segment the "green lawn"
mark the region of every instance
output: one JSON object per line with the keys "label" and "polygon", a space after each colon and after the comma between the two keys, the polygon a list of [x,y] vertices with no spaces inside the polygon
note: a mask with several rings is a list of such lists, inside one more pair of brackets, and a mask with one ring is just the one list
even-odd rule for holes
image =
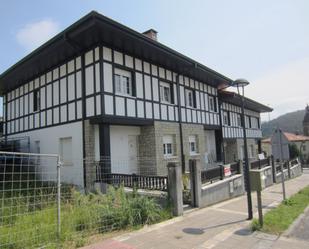
{"label": "green lawn", "polygon": [[264,224],[262,228],[259,225],[258,220],[254,219],[251,225],[253,230],[259,230],[267,233],[276,234],[280,234],[286,230],[292,223],[304,210],[309,204],[309,185],[303,189],[289,198],[284,201],[276,208],[268,212],[264,216]]}

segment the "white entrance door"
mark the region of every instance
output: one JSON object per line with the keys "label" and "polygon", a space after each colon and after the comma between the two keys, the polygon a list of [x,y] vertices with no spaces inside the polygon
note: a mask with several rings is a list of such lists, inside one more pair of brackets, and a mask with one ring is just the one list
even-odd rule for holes
{"label": "white entrance door", "polygon": [[138,173],[138,157],[137,159],[138,153],[137,147],[138,141],[137,143],[138,136],[136,135],[129,135],[128,138],[128,162],[130,173]]}

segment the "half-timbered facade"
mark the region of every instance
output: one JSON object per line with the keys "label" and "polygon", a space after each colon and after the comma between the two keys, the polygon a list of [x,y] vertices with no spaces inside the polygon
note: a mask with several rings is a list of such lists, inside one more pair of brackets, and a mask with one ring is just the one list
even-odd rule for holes
{"label": "half-timbered facade", "polygon": [[[144,34],[138,33],[95,12],[91,12],[2,74],[0,78],[0,89],[3,96],[4,124],[4,136],[9,137],[30,137],[31,151],[43,153],[59,153],[63,160],[67,180],[79,184],[87,184],[87,166],[84,158],[93,158],[98,161],[107,157],[111,160],[111,172],[128,173],[145,172],[160,175],[166,174],[165,160],[178,160],[183,164],[183,171],[188,170],[188,159],[198,157],[205,164],[224,160],[221,146],[223,138],[240,136],[237,120],[240,108],[226,103],[219,104],[218,91],[231,83],[230,79],[168,48]],[[259,128],[259,113],[248,110],[250,117],[249,123],[258,127],[247,130],[253,138],[261,135]],[[143,164],[137,158],[151,158],[152,164]],[[229,112],[228,125],[222,124],[225,112]]]}
{"label": "half-timbered facade", "polygon": [[[232,162],[236,160],[244,159],[243,127],[242,122],[241,96],[233,92],[221,91],[220,94],[220,100],[221,120],[225,160],[227,162]],[[269,107],[256,102],[248,98],[244,98],[244,109],[246,133],[248,145],[248,157],[253,160],[257,158],[257,154],[261,152],[261,143],[262,135],[261,126],[260,113],[273,111]]]}

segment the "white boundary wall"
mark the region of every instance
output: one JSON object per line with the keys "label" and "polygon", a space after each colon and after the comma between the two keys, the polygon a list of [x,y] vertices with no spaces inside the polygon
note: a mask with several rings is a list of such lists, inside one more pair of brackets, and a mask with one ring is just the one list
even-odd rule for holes
{"label": "white boundary wall", "polygon": [[[40,148],[40,153],[45,154],[60,154],[60,138],[72,137],[72,151],[73,165],[63,165],[61,168],[61,183],[69,183],[81,186],[83,186],[83,157],[82,126],[82,122],[75,122],[71,123],[48,128],[35,130],[19,134],[13,135],[7,137],[13,137],[28,136],[30,139],[30,152],[34,153],[38,153],[35,142],[39,140]],[[52,167],[56,167],[56,165],[49,165]]]}

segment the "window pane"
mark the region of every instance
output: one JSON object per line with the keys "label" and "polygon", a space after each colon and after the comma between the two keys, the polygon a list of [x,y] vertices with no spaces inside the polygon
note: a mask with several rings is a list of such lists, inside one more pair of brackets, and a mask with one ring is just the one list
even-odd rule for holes
{"label": "window pane", "polygon": [[120,79],[120,75],[115,75],[115,82],[116,88],[116,92],[121,93],[121,86]]}

